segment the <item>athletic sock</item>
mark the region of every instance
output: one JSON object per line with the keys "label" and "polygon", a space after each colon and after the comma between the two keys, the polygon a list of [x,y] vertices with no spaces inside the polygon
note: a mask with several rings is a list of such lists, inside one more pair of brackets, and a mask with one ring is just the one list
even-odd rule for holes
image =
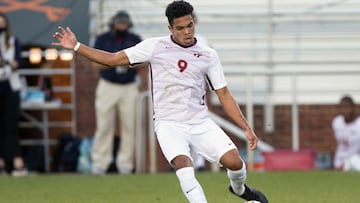
{"label": "athletic sock", "polygon": [[194,167],[184,167],[186,168],[177,169],[176,174],[180,183],[181,188],[184,194],[189,201],[191,203],[207,203],[207,201],[204,193],[202,188],[199,183],[195,177]]}
{"label": "athletic sock", "polygon": [[233,190],[236,194],[241,195],[244,193],[245,189],[244,185],[246,180],[246,166],[244,162],[243,161],[243,166],[241,169],[237,170],[234,171],[234,170],[227,169],[227,173],[228,177],[230,180],[230,184]]}

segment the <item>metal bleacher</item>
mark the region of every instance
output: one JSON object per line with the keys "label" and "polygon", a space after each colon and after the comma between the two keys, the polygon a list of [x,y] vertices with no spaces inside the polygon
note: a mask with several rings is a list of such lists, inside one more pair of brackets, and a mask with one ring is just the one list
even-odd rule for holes
{"label": "metal bleacher", "polygon": [[[255,70],[286,70],[290,73],[280,75],[272,74],[259,74],[253,77],[253,94],[255,103],[262,103],[266,102],[265,94],[270,92],[275,96],[273,102],[278,103],[291,103],[290,91],[292,71],[299,73],[297,78],[298,102],[303,103],[336,103],[342,94],[353,94],[356,100],[360,99],[358,80],[360,75],[353,73],[359,69],[360,55],[360,1],[356,0],[329,1],[317,0],[306,2],[298,0],[287,1],[283,0],[272,1],[254,0],[248,1],[228,0],[219,1],[211,0],[198,0],[191,2],[200,21],[196,31],[206,37],[210,45],[217,50],[225,70],[230,87],[233,91],[240,104],[245,102],[244,96],[248,81],[245,76]],[[107,28],[108,19],[119,10],[125,9],[130,13],[135,25],[134,30],[144,38],[168,34],[167,21],[164,12],[165,8],[169,1],[161,0],[103,0],[99,2],[96,31],[99,33]],[[339,74],[327,72],[344,70]],[[311,71],[315,71],[317,73],[312,76]],[[306,72],[303,76],[299,71]],[[238,70],[236,74],[231,70]]]}

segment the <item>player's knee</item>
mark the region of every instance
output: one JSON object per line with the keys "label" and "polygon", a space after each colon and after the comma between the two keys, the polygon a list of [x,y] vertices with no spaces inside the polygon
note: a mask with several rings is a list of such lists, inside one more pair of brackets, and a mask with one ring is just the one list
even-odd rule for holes
{"label": "player's knee", "polygon": [[221,158],[220,162],[224,167],[229,169],[232,170],[238,170],[242,168],[243,166],[243,162],[238,153],[236,150],[232,150],[228,152],[224,154],[225,155]]}
{"label": "player's knee", "polygon": [[241,159],[239,158],[240,159],[235,159],[233,160],[229,163],[228,164],[226,168],[230,169],[231,170],[239,170],[243,167],[243,163]]}
{"label": "player's knee", "polygon": [[192,167],[192,163],[190,158],[184,155],[180,155],[176,157],[171,161],[171,163],[175,169],[176,170],[180,169],[181,168],[188,167]]}

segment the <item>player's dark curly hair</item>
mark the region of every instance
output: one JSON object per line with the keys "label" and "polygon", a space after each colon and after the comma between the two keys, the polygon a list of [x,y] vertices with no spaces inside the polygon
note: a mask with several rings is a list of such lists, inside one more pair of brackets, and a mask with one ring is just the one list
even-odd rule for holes
{"label": "player's dark curly hair", "polygon": [[354,106],[355,104],[351,96],[347,95],[345,95],[341,98],[340,103],[346,103],[351,105]]}
{"label": "player's dark curly hair", "polygon": [[185,1],[181,0],[175,0],[167,6],[165,14],[167,16],[169,24],[172,25],[175,18],[183,17],[184,16],[188,15],[192,15],[193,11],[193,6],[189,3]]}

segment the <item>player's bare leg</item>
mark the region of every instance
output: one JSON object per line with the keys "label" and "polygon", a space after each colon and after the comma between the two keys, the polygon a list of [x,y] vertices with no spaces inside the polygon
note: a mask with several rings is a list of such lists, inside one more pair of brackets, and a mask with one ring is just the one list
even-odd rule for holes
{"label": "player's bare leg", "polygon": [[236,148],[225,153],[222,157],[220,161],[221,164],[227,169],[227,173],[228,177],[230,180],[230,184],[229,188],[230,192],[237,196],[238,196],[248,201],[252,200],[256,200],[262,203],[268,203],[268,200],[266,196],[261,192],[257,190],[253,189],[249,187],[245,184],[246,180],[246,166],[245,164],[239,155],[238,150],[237,152]]}

